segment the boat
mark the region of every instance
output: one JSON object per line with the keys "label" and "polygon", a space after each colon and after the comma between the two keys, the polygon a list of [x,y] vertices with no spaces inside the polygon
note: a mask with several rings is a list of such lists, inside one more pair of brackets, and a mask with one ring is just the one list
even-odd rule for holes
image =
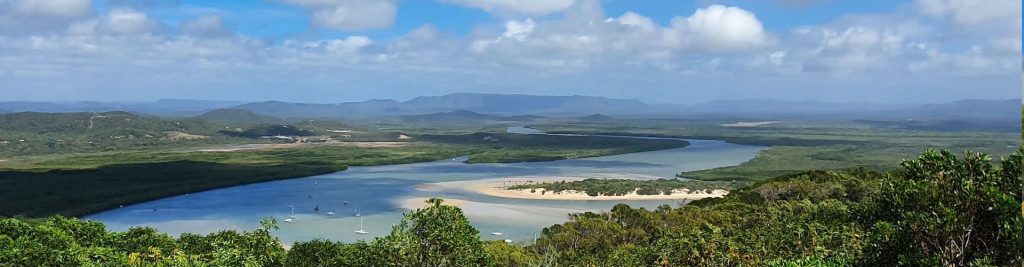
{"label": "boat", "polygon": [[282,220],[287,223],[292,223],[293,221],[293,219],[291,218],[286,219]]}
{"label": "boat", "polygon": [[369,232],[364,229],[363,226],[363,220],[364,219],[360,218],[360,226],[359,230],[353,231],[358,234],[365,235],[369,233]]}
{"label": "boat", "polygon": [[332,211],[328,211],[327,213],[326,211],[326,215],[332,216],[336,214]]}
{"label": "boat", "polygon": [[355,210],[355,212],[354,216],[357,217],[361,217],[361,215],[357,207]]}
{"label": "boat", "polygon": [[491,235],[497,236],[501,236],[504,234],[500,232],[492,232]]}

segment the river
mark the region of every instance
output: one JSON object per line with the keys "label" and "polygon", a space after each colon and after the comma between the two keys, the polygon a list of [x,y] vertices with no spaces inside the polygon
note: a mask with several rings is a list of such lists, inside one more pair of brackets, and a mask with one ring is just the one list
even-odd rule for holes
{"label": "river", "polygon": [[[463,200],[462,206],[473,225],[480,230],[482,239],[510,239],[519,241],[532,240],[542,228],[565,221],[570,212],[607,210],[619,202],[636,207],[652,208],[665,204],[676,206],[685,204],[675,200],[613,201],[532,200],[499,198],[458,190],[423,190],[421,185],[439,182],[477,180],[510,177],[534,177],[583,176],[596,178],[627,177],[643,179],[670,178],[680,172],[736,165],[751,159],[765,147],[739,145],[713,140],[688,140],[690,145],[683,148],[582,159],[541,162],[478,164],[464,164],[462,158],[422,163],[351,168],[345,171],[331,174],[237,186],[165,198],[90,215],[85,218],[104,222],[111,230],[122,231],[135,226],[147,226],[176,235],[182,233],[210,233],[225,229],[250,230],[258,227],[260,218],[277,217],[281,229],[273,233],[286,243],[319,238],[350,242],[389,234],[392,225],[399,221],[406,210],[400,203],[408,198],[433,197]],[[508,132],[527,134],[544,134],[538,130],[513,126]],[[294,208],[294,223],[281,222],[291,214],[290,206]],[[362,235],[353,232],[361,226],[370,234]],[[501,231],[501,236],[491,235]]]}

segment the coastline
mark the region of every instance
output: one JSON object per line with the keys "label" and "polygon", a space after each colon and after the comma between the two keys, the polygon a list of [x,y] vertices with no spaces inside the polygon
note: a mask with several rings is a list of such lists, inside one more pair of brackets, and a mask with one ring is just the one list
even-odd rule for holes
{"label": "coastline", "polygon": [[[641,195],[634,192],[625,195],[611,196],[591,196],[579,191],[564,191],[556,193],[541,189],[531,190],[517,190],[507,189],[509,183],[525,183],[571,181],[581,180],[594,177],[591,176],[577,176],[573,177],[520,177],[466,181],[445,182],[421,185],[418,189],[422,191],[433,191],[441,188],[456,189],[489,196],[505,198],[540,200],[572,200],[576,201],[597,200],[694,200],[706,198],[721,198],[730,193],[725,190],[693,191],[685,189],[673,190],[671,194],[653,195]],[[601,178],[606,179],[610,178],[623,179],[626,175],[616,174],[610,175],[605,173]],[[641,177],[646,180],[652,177]]]}
{"label": "coastline", "polygon": [[495,197],[525,199],[544,200],[694,200],[706,198],[723,197],[728,194],[728,191],[719,189],[707,192],[692,192],[687,189],[677,189],[672,191],[671,194],[653,195],[641,195],[636,193],[636,191],[623,195],[606,195],[591,196],[584,192],[572,190],[557,192],[553,192],[547,191],[541,188],[534,190],[519,190],[507,189],[502,186],[500,182],[475,184],[470,190],[486,195]]}

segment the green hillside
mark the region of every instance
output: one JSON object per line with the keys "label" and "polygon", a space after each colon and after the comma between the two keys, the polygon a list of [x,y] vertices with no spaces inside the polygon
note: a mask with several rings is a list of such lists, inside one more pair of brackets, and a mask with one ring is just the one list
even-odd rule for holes
{"label": "green hillside", "polygon": [[284,120],[275,117],[258,114],[247,110],[239,109],[217,109],[205,113],[194,118],[196,119],[208,122],[224,124],[275,124],[284,123]]}

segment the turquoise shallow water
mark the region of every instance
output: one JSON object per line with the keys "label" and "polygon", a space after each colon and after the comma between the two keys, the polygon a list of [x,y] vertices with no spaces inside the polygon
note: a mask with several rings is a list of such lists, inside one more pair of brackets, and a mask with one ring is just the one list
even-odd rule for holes
{"label": "turquoise shallow water", "polygon": [[[684,204],[674,200],[619,201],[559,201],[497,198],[465,191],[447,189],[426,191],[417,189],[419,185],[438,182],[475,180],[523,176],[580,176],[595,177],[624,175],[641,178],[672,177],[682,171],[697,170],[736,165],[753,158],[763,147],[740,145],[711,140],[687,140],[692,144],[684,148],[584,159],[543,162],[496,164],[463,164],[463,158],[423,163],[351,168],[347,171],[310,177],[238,186],[166,198],[94,214],[85,218],[105,222],[111,230],[123,230],[135,226],[148,226],[174,234],[185,232],[207,233],[225,229],[247,230],[256,228],[261,218],[274,217],[281,221],[289,216],[289,206],[295,206],[295,223],[280,223],[281,230],[274,233],[286,243],[317,238],[345,241],[365,239],[387,234],[405,211],[398,202],[409,197],[438,197],[468,201],[462,207],[485,239],[529,240],[544,227],[565,221],[569,212],[606,210],[618,203],[651,208],[664,204],[677,205]],[[359,228],[360,219],[369,235],[360,235],[353,232]],[[325,214],[329,211],[336,212],[333,216]],[[500,231],[502,236],[490,235]],[[358,211],[361,217],[353,216]],[[509,132],[520,132],[513,128]]]}

